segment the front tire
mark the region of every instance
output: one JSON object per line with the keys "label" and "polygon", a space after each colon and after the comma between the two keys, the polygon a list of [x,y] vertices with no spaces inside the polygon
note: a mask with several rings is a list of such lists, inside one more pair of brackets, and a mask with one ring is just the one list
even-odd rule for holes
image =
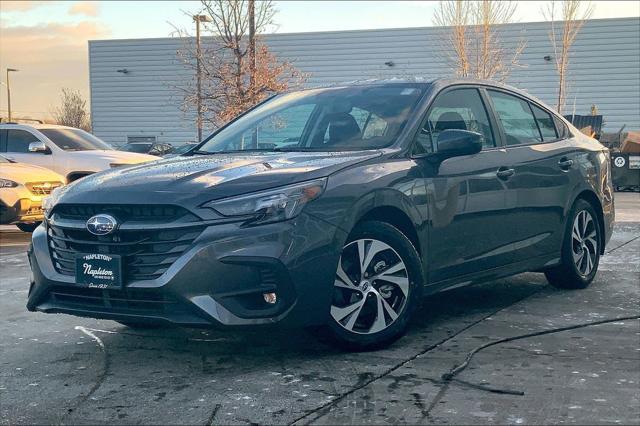
{"label": "front tire", "polygon": [[557,288],[568,289],[584,289],[593,281],[598,268],[602,243],[603,239],[601,233],[597,215],[592,205],[584,200],[578,199],[575,203],[568,221],[563,244],[561,258],[561,264],[546,271],[545,275],[549,283]]}
{"label": "front tire", "polygon": [[355,228],[344,247],[339,261],[334,284],[334,291],[328,328],[330,335],[337,344],[350,350],[368,350],[381,348],[390,344],[402,336],[406,331],[411,315],[415,309],[423,282],[423,275],[420,257],[410,240],[396,228],[386,223],[377,221],[368,221],[362,223]]}

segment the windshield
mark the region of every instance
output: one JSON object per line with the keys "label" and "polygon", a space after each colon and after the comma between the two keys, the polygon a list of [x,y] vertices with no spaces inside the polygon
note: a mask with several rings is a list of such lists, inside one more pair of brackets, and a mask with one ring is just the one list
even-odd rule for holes
{"label": "windshield", "polygon": [[137,143],[135,144],[126,144],[119,148],[122,151],[132,152],[139,153],[148,153],[152,145],[151,143]]}
{"label": "windshield", "polygon": [[389,84],[306,90],[277,96],[254,109],[209,138],[195,153],[208,153],[257,150],[262,151],[334,151],[376,149],[390,145],[403,128],[426,88],[425,84]]}
{"label": "windshield", "polygon": [[197,145],[192,143],[188,143],[181,146],[176,147],[173,151],[172,154],[183,154],[187,152],[196,146]]}
{"label": "windshield", "polygon": [[89,133],[79,129],[67,128],[53,128],[51,129],[39,129],[39,131],[52,141],[56,145],[60,148],[66,151],[108,150],[114,150],[111,146]]}

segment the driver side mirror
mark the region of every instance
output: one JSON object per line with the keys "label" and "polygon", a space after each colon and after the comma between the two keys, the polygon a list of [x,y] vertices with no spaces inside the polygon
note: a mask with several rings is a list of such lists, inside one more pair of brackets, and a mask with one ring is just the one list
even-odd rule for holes
{"label": "driver side mirror", "polygon": [[440,161],[457,156],[472,155],[480,152],[482,148],[482,135],[475,132],[464,130],[451,129],[442,131],[437,138],[437,156]]}
{"label": "driver side mirror", "polygon": [[29,144],[28,149],[29,152],[37,153],[50,154],[51,152],[44,142],[40,141],[36,141]]}

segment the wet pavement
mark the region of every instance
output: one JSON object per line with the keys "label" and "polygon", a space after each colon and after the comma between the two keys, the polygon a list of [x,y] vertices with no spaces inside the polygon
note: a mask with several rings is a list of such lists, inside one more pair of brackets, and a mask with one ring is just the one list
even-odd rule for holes
{"label": "wet pavement", "polygon": [[[548,286],[542,274],[529,273],[472,287],[457,289],[426,299],[408,334],[388,349],[365,353],[344,353],[317,339],[311,330],[212,331],[171,329],[134,331],[114,322],[28,312],[24,309],[28,283],[27,236],[8,227],[0,227],[0,424],[50,423],[65,424],[224,424],[235,423],[297,424],[390,423],[519,424],[570,423],[640,424],[640,320],[626,320],[504,343],[479,352],[453,382],[443,382],[440,376],[464,360],[470,350],[489,341],[541,330],[613,318],[640,315],[640,194],[619,194],[619,221],[594,283],[586,290],[564,291]],[[519,395],[490,392],[475,385],[496,390],[523,392]]]}

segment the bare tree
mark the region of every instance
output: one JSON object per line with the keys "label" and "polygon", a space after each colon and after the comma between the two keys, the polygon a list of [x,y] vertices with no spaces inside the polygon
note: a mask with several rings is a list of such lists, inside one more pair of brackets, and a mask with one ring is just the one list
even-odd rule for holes
{"label": "bare tree", "polygon": [[[300,85],[304,80],[304,76],[287,61],[279,60],[262,41],[260,35],[273,24],[275,10],[272,1],[232,0],[201,0],[202,12],[211,17],[211,22],[204,23],[204,33],[212,36],[204,41],[200,53],[201,78],[202,82],[201,96],[205,121],[218,126],[260,102],[272,94]],[[198,94],[193,83],[181,88],[183,95],[183,109],[190,111],[197,102]],[[188,42],[178,53],[186,66],[195,71],[197,52]],[[184,30],[178,30],[179,36],[188,36]]]}
{"label": "bare tree", "polygon": [[[589,19],[593,13],[594,9],[593,5],[588,1],[570,0],[560,1],[560,8],[554,0],[543,10],[543,14],[547,20],[551,22],[551,28],[549,34],[550,41],[553,47],[556,69],[559,78],[556,110],[561,114],[565,104],[567,88],[567,79],[569,68],[571,49],[579,32],[587,19]],[[558,17],[562,22],[562,29],[557,28],[558,22],[557,22]]]}
{"label": "bare tree", "polygon": [[87,131],[91,131],[91,126],[90,115],[87,109],[86,101],[82,96],[79,91],[67,88],[63,88],[61,94],[61,100],[59,105],[53,109],[52,114],[54,119],[57,124],[79,128]]}
{"label": "bare tree", "polygon": [[510,1],[481,0],[477,1],[451,0],[439,2],[439,6],[434,16],[434,25],[449,27],[444,36],[444,50],[451,53],[448,58],[458,76],[505,81],[514,66],[520,66],[518,59],[527,44],[522,39],[518,44],[515,49],[509,50],[505,48],[496,27],[502,24],[511,23],[518,4]]}

